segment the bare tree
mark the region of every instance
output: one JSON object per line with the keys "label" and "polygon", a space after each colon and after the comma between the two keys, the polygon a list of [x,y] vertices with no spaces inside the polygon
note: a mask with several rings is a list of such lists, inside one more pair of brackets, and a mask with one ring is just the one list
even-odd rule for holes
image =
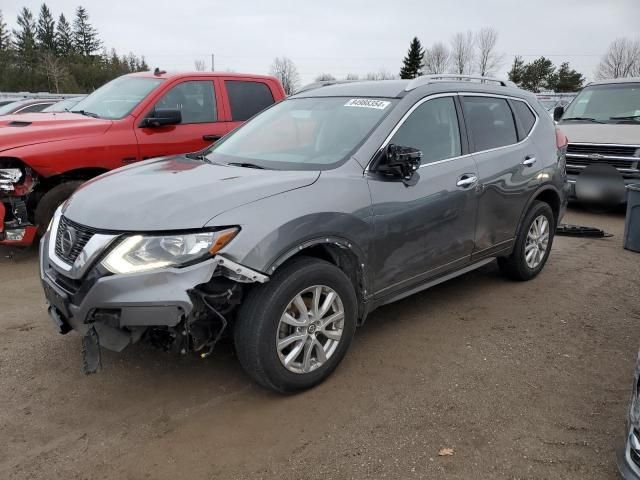
{"label": "bare tree", "polygon": [[451,56],[449,50],[446,45],[441,42],[435,42],[431,48],[426,48],[425,54],[423,72],[426,74],[441,74],[447,71],[450,61]]}
{"label": "bare tree", "polygon": [[385,69],[383,68],[376,72],[368,72],[365,78],[368,80],[392,80],[397,78],[397,77]]}
{"label": "bare tree", "polygon": [[453,73],[462,74],[470,74],[473,72],[474,64],[474,42],[473,33],[470,31],[456,33],[451,40],[451,68]]}
{"label": "bare tree", "polygon": [[315,79],[316,82],[329,81],[335,81],[336,79],[332,74],[328,73],[320,73]]}
{"label": "bare tree", "polygon": [[504,61],[504,56],[496,52],[496,46],[498,37],[498,33],[493,27],[483,27],[476,35],[475,41],[477,48],[477,65],[478,73],[482,76],[487,76],[495,73],[500,68]]}
{"label": "bare tree", "polygon": [[274,60],[270,70],[272,75],[278,78],[282,84],[286,94],[290,95],[295,92],[300,82],[299,74],[295,65],[292,60],[287,57],[276,57]]}
{"label": "bare tree", "polygon": [[354,73],[349,73],[345,76],[345,80],[359,80],[359,75]]}
{"label": "bare tree", "polygon": [[200,72],[204,72],[206,69],[206,65],[204,61],[199,59],[194,61],[194,66],[196,71]]}
{"label": "bare tree", "polygon": [[598,79],[621,78],[633,76],[640,76],[640,39],[633,40],[623,37],[615,40],[610,44],[607,51],[601,60],[596,71],[596,76]]}
{"label": "bare tree", "polygon": [[60,84],[68,76],[68,71],[63,63],[62,58],[58,57],[51,51],[47,51],[42,54],[42,61],[41,65],[46,75],[51,89],[51,85],[56,93],[60,93]]}

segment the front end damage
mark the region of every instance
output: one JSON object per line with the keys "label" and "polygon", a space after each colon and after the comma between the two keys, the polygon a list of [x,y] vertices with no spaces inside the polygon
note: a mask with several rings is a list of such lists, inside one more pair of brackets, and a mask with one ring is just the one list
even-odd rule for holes
{"label": "front end damage", "polygon": [[31,244],[36,236],[37,228],[33,223],[33,218],[28,213],[28,202],[38,183],[36,174],[19,160],[15,158],[6,158],[0,157],[0,244],[20,246],[27,246]]}
{"label": "front end damage", "polygon": [[250,269],[218,254],[206,260],[186,267],[160,269],[134,274],[118,275],[108,272],[100,263],[100,259],[114,244],[119,235],[95,233],[72,265],[66,264],[56,253],[57,229],[61,217],[58,213],[40,245],[40,273],[50,316],[61,335],[74,329],[83,336],[83,371],[91,374],[101,368],[100,348],[119,352],[132,343],[147,342],[161,349],[185,355],[194,352],[203,358],[208,357],[233,321],[247,284],[267,282],[270,277]]}

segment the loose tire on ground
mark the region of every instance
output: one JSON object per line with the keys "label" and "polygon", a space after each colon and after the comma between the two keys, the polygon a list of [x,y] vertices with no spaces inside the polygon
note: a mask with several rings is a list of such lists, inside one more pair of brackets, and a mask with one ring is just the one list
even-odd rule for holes
{"label": "loose tire on ground", "polygon": [[[546,203],[539,201],[535,201],[530,208],[524,219],[520,230],[511,256],[498,258],[498,264],[500,269],[503,274],[512,279],[522,281],[527,281],[537,276],[544,267],[549,256],[551,250],[556,228],[556,223],[551,207]],[[541,217],[545,218],[548,226],[546,232],[548,236],[545,250],[543,255],[539,258],[539,262],[533,266],[528,265],[527,258],[528,238],[529,236],[529,245],[535,243],[530,235],[534,222],[539,221]]]}
{"label": "loose tire on ground", "polygon": [[[279,269],[267,283],[254,287],[245,298],[240,308],[234,330],[234,342],[239,361],[244,369],[257,383],[266,388],[281,393],[288,393],[307,389],[319,383],[332,373],[346,353],[356,329],[357,301],[353,285],[343,271],[327,261],[308,257],[298,257]],[[327,292],[334,292],[338,298],[332,304],[331,313],[337,303],[344,312],[339,341],[325,362],[318,362],[316,368],[302,373],[295,373],[285,366],[281,349],[277,344],[282,334],[282,327],[290,328],[280,321],[299,293],[318,285],[326,287],[322,294],[325,300],[329,298]],[[322,332],[315,332],[320,340]],[[318,358],[321,352],[316,351]],[[301,335],[307,334],[307,329]]]}
{"label": "loose tire on ground", "polygon": [[38,236],[42,236],[45,232],[57,208],[72,195],[75,190],[85,182],[81,181],[69,181],[56,186],[47,192],[41,199],[36,208],[34,219],[37,226],[37,230]]}

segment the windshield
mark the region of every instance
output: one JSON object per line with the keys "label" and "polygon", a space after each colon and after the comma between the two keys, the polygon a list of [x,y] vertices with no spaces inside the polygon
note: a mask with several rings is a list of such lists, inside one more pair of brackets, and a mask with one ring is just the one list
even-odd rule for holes
{"label": "windshield", "polygon": [[280,103],[258,115],[231,135],[212,147],[207,155],[207,159],[214,162],[242,164],[248,166],[288,170],[322,170],[334,167],[354,151],[391,109],[396,100],[384,99],[333,97],[290,99]]}
{"label": "windshield", "polygon": [[622,83],[618,84],[608,84],[585,87],[568,107],[562,118],[563,121],[568,121],[572,118],[586,119],[584,121],[594,121],[609,123],[627,123],[632,122],[640,124],[640,83]]}
{"label": "windshield", "polygon": [[4,115],[8,113],[11,113],[17,106],[21,105],[22,101],[15,101],[8,103],[0,107],[0,115]]}
{"label": "windshield", "polygon": [[80,97],[76,98],[69,98],[58,102],[42,110],[43,113],[52,112],[63,112],[70,109],[80,101],[84,97]]}
{"label": "windshield", "polygon": [[155,78],[122,76],[104,85],[86,97],[73,107],[70,111],[106,119],[119,119],[124,117],[130,113],[139,103],[143,99],[156,87],[162,82],[162,79]]}

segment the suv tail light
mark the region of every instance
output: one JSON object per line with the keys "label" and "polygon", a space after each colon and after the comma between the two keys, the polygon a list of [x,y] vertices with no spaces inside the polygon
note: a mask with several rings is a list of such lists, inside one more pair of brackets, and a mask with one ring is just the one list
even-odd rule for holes
{"label": "suv tail light", "polygon": [[560,128],[556,128],[556,144],[558,149],[565,148],[568,144],[568,139],[565,134],[564,134]]}

